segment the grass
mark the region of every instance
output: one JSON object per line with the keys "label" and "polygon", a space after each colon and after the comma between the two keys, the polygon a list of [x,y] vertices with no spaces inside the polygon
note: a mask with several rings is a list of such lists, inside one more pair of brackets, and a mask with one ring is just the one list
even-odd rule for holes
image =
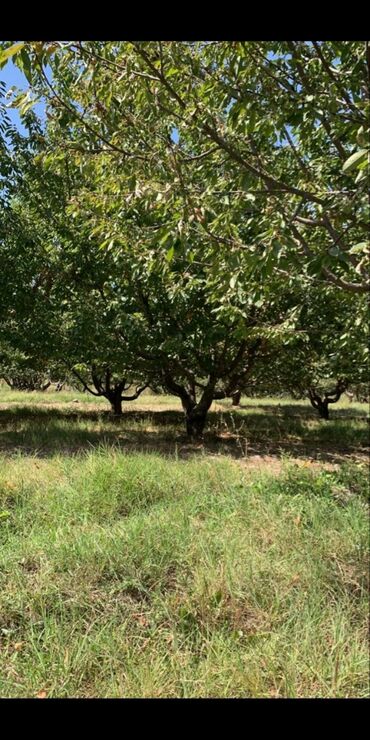
{"label": "grass", "polygon": [[[216,407],[211,418],[216,431],[209,431],[204,445],[190,445],[185,440],[175,400],[147,397],[117,423],[99,408],[70,403],[78,394],[49,409],[34,399],[37,394],[12,394],[13,404],[7,403],[0,392],[0,590],[0,697],[368,697],[368,474],[363,458],[366,427],[363,407],[349,413],[344,406],[331,423],[319,422],[303,404],[244,399],[241,410],[230,414],[226,405]],[[256,468],[249,447],[262,450],[269,444],[280,464],[275,470],[272,455]],[[313,464],[310,448],[314,445],[337,463]]]}
{"label": "grass", "polygon": [[94,399],[86,394],[66,392],[27,393],[8,390],[0,386],[0,451],[22,450],[32,454],[49,455],[62,451],[69,452],[89,449],[101,443],[132,451],[161,452],[170,456],[194,454],[195,449],[242,457],[258,454],[288,454],[309,459],[326,457],[336,463],[344,454],[365,453],[369,443],[368,405],[358,403],[340,402],[331,410],[332,421],[321,421],[308,402],[295,402],[289,399],[244,399],[240,409],[231,410],[230,401],[214,404],[210,412],[204,445],[200,448],[189,443],[185,436],[184,417],[179,400],[173,397],[145,393],[137,401],[126,404],[122,419],[112,417],[105,399]]}

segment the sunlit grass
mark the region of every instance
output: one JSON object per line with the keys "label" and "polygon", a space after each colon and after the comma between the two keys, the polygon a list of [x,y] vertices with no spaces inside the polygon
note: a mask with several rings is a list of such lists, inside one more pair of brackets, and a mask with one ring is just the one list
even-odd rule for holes
{"label": "sunlit grass", "polygon": [[230,461],[205,458],[175,462],[156,455],[129,455],[103,449],[75,458],[59,455],[48,461],[22,456],[2,461],[0,476],[0,619],[1,623],[0,696],[34,696],[43,691],[48,696],[364,696],[368,695],[367,604],[367,560],[366,469],[362,466],[315,473],[288,465],[279,477],[251,474]]}
{"label": "sunlit grass", "polygon": [[[83,393],[77,390],[73,389],[56,392],[54,387],[50,387],[45,391],[20,391],[12,390],[8,385],[0,382],[0,404],[12,404],[24,406],[37,404],[37,406],[42,405],[77,404],[93,404],[108,410],[110,409],[109,402],[104,397],[94,396],[88,392]],[[124,408],[133,408],[142,406],[149,403],[152,406],[172,406],[176,408],[181,408],[180,402],[176,397],[156,394],[146,389],[135,401],[124,404]],[[128,394],[133,391],[129,390]]]}
{"label": "sunlit grass", "polygon": [[[3,386],[0,390],[0,449],[9,452],[17,450],[43,454],[59,451],[78,451],[102,444],[116,446],[126,449],[151,450],[160,447],[162,452],[174,455],[179,448],[188,445],[185,433],[184,417],[179,400],[174,397],[144,393],[137,401],[125,404],[122,417],[118,419],[113,417],[105,400],[82,394],[66,392],[27,393],[8,390]],[[214,403],[209,413],[204,445],[216,452],[240,456],[255,445],[267,451],[280,445],[285,452],[316,448],[319,452],[326,449],[351,450],[367,447],[369,443],[368,409],[366,404],[357,404],[344,401],[331,410],[332,417],[329,422],[321,420],[308,402],[269,398],[260,399],[243,397],[240,409],[232,409],[230,400]]]}
{"label": "sunlit grass", "polygon": [[[214,405],[203,444],[187,441],[179,399],[145,394],[118,419],[110,415],[108,405],[77,393],[19,393],[0,389],[0,696],[196,697],[200,696],[293,697],[368,696],[367,603],[368,580],[367,466],[362,461],[368,440],[367,405],[342,404],[329,422],[320,421],[308,403],[271,399],[242,399],[241,409],[232,410],[229,401]],[[312,452],[332,463],[312,465]],[[261,465],[251,464],[257,450]]]}

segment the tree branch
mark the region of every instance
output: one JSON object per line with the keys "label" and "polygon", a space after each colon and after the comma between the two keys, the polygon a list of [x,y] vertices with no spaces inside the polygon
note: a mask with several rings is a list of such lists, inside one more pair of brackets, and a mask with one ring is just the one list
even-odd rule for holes
{"label": "tree branch", "polygon": [[[74,368],[71,368],[72,373],[75,375],[82,384],[86,391],[87,391],[91,394],[98,397],[99,396],[103,395],[102,393],[93,391]],[[69,368],[68,363],[64,363],[68,366]]]}

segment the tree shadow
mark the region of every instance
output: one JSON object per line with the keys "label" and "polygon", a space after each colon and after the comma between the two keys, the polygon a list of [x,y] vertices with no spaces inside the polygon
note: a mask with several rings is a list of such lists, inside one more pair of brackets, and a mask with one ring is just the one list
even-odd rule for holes
{"label": "tree shadow", "polygon": [[0,409],[0,424],[25,420],[44,421],[52,420],[56,419],[70,421],[83,420],[98,421],[101,419],[112,419],[114,422],[115,418],[108,409],[103,408],[94,410],[88,409],[85,410],[82,406],[77,409],[75,407],[71,408],[61,408],[46,405],[42,406],[23,406],[19,404],[14,404],[5,409]]}
{"label": "tree shadow", "polygon": [[[22,405],[14,403],[4,409],[0,409],[0,422],[5,423],[22,419],[46,420],[51,419],[59,419],[69,421],[83,420],[90,421],[104,421],[114,424],[121,424],[125,421],[137,422],[147,417],[153,417],[157,425],[169,425],[184,426],[184,415],[181,410],[165,409],[159,409],[143,410],[124,407],[122,417],[115,417],[108,408],[85,409],[82,403],[78,408],[74,407],[41,406]],[[294,420],[300,423],[305,420],[321,421],[318,414],[311,406],[294,404],[275,405],[262,404],[242,404],[236,408],[219,405],[217,410],[210,410],[208,414],[208,422],[213,423],[222,416],[243,423],[251,422],[255,423],[264,418],[269,418],[273,420],[280,418],[285,421]],[[341,419],[352,420],[368,420],[369,416],[359,409],[338,409],[330,407],[331,420]]]}
{"label": "tree shadow", "polygon": [[[302,418],[319,419],[318,413],[308,404],[300,404],[251,404],[240,404],[239,408],[243,411],[254,411],[259,410],[269,415],[293,418]],[[333,404],[330,407],[330,415],[333,421],[338,418],[351,419],[367,419],[368,415],[363,410],[354,408],[336,408]]]}
{"label": "tree shadow", "polygon": [[[183,412],[173,410],[125,410],[122,417],[115,418],[107,409],[92,410],[61,408],[21,407],[0,410],[0,452],[8,454],[24,454],[50,458],[56,454],[75,455],[103,446],[129,452],[152,453],[183,459],[196,455],[226,455],[235,459],[268,458],[282,459],[288,456],[305,460],[316,460],[339,464],[345,457],[364,456],[368,442],[366,429],[352,430],[346,440],[344,422],[331,426],[329,422],[320,422],[314,414],[292,416],[280,407],[278,413],[258,413],[258,407],[251,405],[248,415],[228,409],[210,412],[206,432],[201,442],[192,441],[185,434]],[[318,422],[314,429],[306,424],[313,418]],[[263,409],[277,410],[275,406],[263,405]]]}

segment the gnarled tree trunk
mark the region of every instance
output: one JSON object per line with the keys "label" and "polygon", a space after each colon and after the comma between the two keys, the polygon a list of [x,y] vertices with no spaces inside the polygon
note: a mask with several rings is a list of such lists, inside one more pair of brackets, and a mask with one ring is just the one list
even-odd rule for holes
{"label": "gnarled tree trunk", "polygon": [[187,436],[197,438],[202,438],[206,422],[208,409],[199,408],[199,403],[192,408],[186,411],[185,416]]}
{"label": "gnarled tree trunk", "polygon": [[318,412],[321,419],[329,420],[329,404],[337,402],[345,391],[348,385],[348,380],[338,380],[335,389],[329,393],[325,393],[323,398],[311,387],[308,391],[311,404]]}
{"label": "gnarled tree trunk", "polygon": [[[185,415],[186,430],[189,437],[201,438],[203,434],[209,409],[214,400],[229,397],[235,398],[232,405],[239,405],[241,396],[241,388],[245,386],[246,379],[249,375],[255,361],[257,354],[264,346],[264,339],[257,338],[249,348],[247,340],[242,340],[233,358],[226,360],[227,340],[219,357],[213,361],[213,369],[208,374],[208,379],[206,383],[197,382],[195,374],[186,368],[180,366],[181,375],[187,380],[178,382],[174,378],[179,364],[170,359],[162,372],[163,384],[171,394],[178,396],[181,400]],[[196,395],[196,389],[200,389],[201,396],[197,402]],[[218,382],[222,383],[223,388],[215,389]],[[174,374],[171,366],[171,362],[175,369]]]}
{"label": "gnarled tree trunk", "polygon": [[203,390],[202,396],[197,403],[196,398],[195,385],[193,382],[188,389],[176,382],[167,371],[164,374],[164,383],[169,391],[180,398],[185,415],[186,432],[188,436],[199,439],[202,438],[206,422],[208,411],[214,398],[215,378],[211,377]]}
{"label": "gnarled tree trunk", "polygon": [[121,416],[122,414],[122,398],[121,391],[120,389],[118,393],[111,392],[108,397],[107,395],[109,401],[110,401],[111,406],[111,410],[114,416]]}
{"label": "gnarled tree trunk", "polygon": [[328,406],[329,402],[328,398],[324,398],[322,401],[321,398],[318,402],[318,406],[317,407],[320,418],[327,420],[329,419],[329,408]]}
{"label": "gnarled tree trunk", "polygon": [[91,375],[95,389],[95,391],[90,388],[75,368],[71,368],[73,373],[83,385],[84,390],[97,397],[102,396],[108,399],[111,405],[112,414],[117,417],[122,415],[122,402],[134,400],[148,387],[147,383],[141,387],[137,387],[135,393],[129,397],[122,394],[131,387],[131,383],[126,384],[126,379],[112,384],[112,378],[110,369],[108,367],[104,372],[104,379],[100,376],[95,365],[93,365],[91,371]]}

